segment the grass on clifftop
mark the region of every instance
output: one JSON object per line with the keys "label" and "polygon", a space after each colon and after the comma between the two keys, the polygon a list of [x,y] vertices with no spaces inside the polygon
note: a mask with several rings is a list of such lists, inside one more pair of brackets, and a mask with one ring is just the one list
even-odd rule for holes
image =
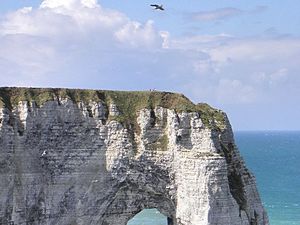
{"label": "grass on clifftop", "polygon": [[127,125],[135,125],[136,121],[136,115],[138,111],[144,108],[154,108],[158,106],[170,109],[174,109],[177,112],[199,112],[202,120],[205,125],[212,128],[217,127],[222,129],[221,125],[224,124],[224,115],[222,112],[211,107],[207,104],[194,104],[187,98],[184,95],[176,93],[152,91],[117,91],[95,90],[73,89],[49,88],[26,88],[4,87],[0,89],[0,107],[5,107],[11,110],[21,101],[34,102],[39,107],[48,101],[66,98],[71,99],[74,103],[83,102],[87,104],[91,101],[102,102],[107,105],[114,103],[122,114],[112,119],[115,119]]}

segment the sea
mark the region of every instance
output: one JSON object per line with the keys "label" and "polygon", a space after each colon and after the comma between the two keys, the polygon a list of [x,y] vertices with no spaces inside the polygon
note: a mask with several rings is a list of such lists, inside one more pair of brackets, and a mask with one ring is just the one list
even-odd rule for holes
{"label": "sea", "polygon": [[[300,225],[300,131],[237,131],[235,134],[235,140],[242,156],[246,163],[246,165],[256,177],[256,181],[263,204],[268,214],[271,225]],[[155,209],[145,209],[129,221],[127,225],[167,225],[166,218]]]}

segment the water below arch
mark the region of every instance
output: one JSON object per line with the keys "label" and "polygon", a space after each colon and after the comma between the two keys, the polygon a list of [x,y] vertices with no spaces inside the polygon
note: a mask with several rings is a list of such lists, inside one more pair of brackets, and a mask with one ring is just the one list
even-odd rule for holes
{"label": "water below arch", "polygon": [[127,224],[128,225],[167,225],[167,217],[162,214],[156,209],[144,209],[132,218]]}

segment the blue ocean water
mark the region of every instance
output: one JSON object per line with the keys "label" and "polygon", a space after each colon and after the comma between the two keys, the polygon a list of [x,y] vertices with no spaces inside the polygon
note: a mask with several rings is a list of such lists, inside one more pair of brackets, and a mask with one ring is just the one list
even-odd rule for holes
{"label": "blue ocean water", "polygon": [[[255,132],[241,131],[235,133],[235,139],[242,156],[246,162],[247,167],[254,173],[262,201],[268,213],[271,225],[300,225],[300,131],[261,131]],[[148,210],[144,210],[131,220],[127,225],[166,225],[166,218],[153,208]]]}
{"label": "blue ocean water", "polygon": [[245,161],[248,168],[254,173],[263,203],[268,213],[270,222],[271,225],[300,225],[300,131],[271,131],[265,132],[261,131],[259,132],[235,132],[235,138],[236,142]]}
{"label": "blue ocean water", "polygon": [[167,218],[158,211],[159,210],[153,209],[146,209],[144,210],[138,214],[127,223],[127,225],[167,225]]}

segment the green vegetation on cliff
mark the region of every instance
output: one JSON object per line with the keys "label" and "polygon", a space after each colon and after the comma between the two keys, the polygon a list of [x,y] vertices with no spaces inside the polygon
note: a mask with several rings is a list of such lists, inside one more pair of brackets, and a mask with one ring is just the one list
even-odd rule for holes
{"label": "green vegetation on cliff", "polygon": [[225,118],[224,113],[211,107],[207,104],[194,104],[182,94],[166,92],[152,91],[119,91],[97,90],[71,89],[53,88],[26,88],[4,87],[0,89],[0,107],[5,107],[11,110],[21,101],[33,102],[38,108],[47,101],[56,100],[67,98],[76,103],[81,102],[87,104],[92,101],[101,102],[106,105],[113,103],[116,105],[121,114],[112,118],[126,125],[131,125],[135,126],[136,122],[136,116],[138,111],[144,108],[154,108],[158,106],[170,109],[174,109],[177,112],[199,112],[201,118],[205,126],[212,128],[223,129],[225,124]]}

